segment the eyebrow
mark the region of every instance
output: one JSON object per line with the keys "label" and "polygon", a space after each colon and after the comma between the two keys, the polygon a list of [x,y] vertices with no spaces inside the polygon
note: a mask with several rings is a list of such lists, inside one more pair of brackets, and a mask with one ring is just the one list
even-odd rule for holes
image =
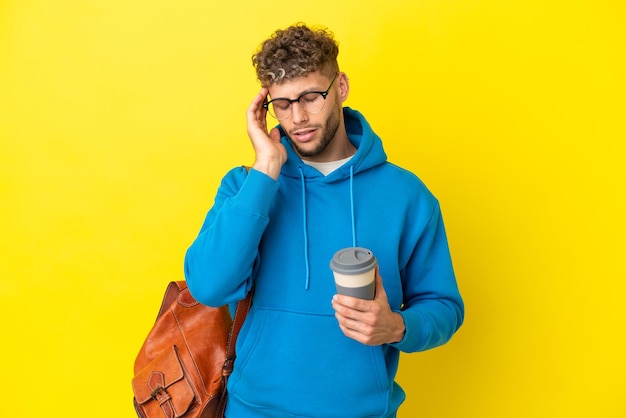
{"label": "eyebrow", "polygon": [[271,98],[270,102],[271,101],[281,99],[288,100],[290,101],[297,100],[304,95],[310,93],[322,93],[326,90],[317,89],[311,88],[313,89],[309,89],[305,90],[299,94],[296,98],[297,99],[292,99],[285,97],[278,97],[274,98],[270,96]]}

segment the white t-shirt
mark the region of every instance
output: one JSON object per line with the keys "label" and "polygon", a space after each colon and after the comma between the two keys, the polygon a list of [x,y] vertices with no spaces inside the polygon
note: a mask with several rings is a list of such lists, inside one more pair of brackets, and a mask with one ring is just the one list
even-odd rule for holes
{"label": "white t-shirt", "polygon": [[351,156],[344,159],[328,162],[315,162],[303,160],[304,163],[315,168],[319,171],[326,176],[335,170],[343,165],[353,157]]}

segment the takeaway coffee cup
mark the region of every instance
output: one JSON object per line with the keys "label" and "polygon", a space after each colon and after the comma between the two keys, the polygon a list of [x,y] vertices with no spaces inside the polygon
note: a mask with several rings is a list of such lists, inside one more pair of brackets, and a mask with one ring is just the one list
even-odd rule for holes
{"label": "takeaway coffee cup", "polygon": [[337,293],[369,300],[374,299],[375,283],[375,268],[377,264],[377,260],[371,251],[365,248],[359,247],[350,247],[337,251],[334,255],[330,263],[330,267],[334,274]]}

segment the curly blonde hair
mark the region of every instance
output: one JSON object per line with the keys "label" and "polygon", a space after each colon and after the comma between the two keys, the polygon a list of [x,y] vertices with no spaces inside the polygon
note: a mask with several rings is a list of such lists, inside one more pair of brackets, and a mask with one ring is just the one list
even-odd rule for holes
{"label": "curly blonde hair", "polygon": [[283,30],[278,30],[268,39],[262,43],[258,50],[252,57],[252,61],[257,73],[257,77],[263,86],[268,86],[280,83],[291,78],[300,77],[318,70],[326,72],[330,75],[339,71],[337,60],[338,52],[338,45],[333,36],[326,28],[309,28],[304,24],[300,23]]}

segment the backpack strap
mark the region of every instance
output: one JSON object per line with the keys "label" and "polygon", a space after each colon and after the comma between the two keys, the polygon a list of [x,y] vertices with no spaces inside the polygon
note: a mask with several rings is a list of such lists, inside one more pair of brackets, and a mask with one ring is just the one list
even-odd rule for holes
{"label": "backpack strap", "polygon": [[222,391],[216,413],[216,417],[224,417],[227,399],[228,395],[227,390],[227,381],[233,370],[234,366],[234,362],[236,355],[235,348],[238,335],[249,311],[252,301],[252,295],[253,291],[252,290],[247,294],[246,298],[238,302],[229,334],[226,353],[226,358],[223,365],[222,372]]}
{"label": "backpack strap", "polygon": [[247,295],[245,299],[238,301],[229,335],[226,354],[226,358],[223,369],[223,377],[228,377],[232,373],[234,361],[236,354],[235,350],[236,342],[239,333],[251,306],[252,300],[252,289]]}

